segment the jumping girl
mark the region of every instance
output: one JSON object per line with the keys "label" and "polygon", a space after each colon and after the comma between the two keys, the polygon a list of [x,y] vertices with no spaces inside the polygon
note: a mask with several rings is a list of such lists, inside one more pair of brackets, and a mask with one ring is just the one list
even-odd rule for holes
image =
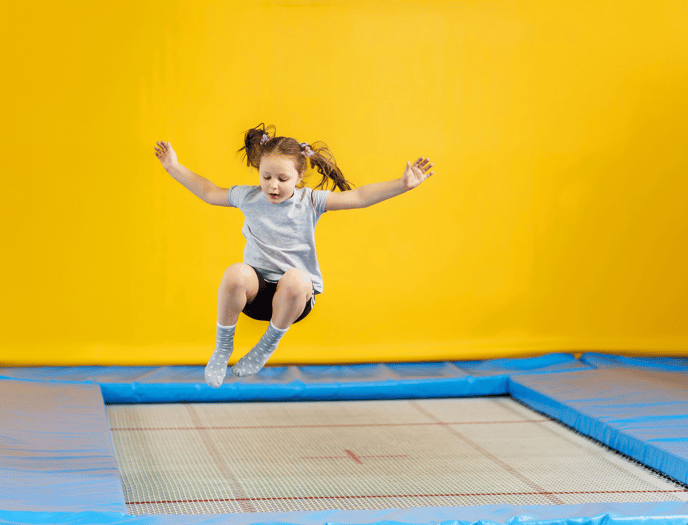
{"label": "jumping girl", "polygon": [[[240,208],[245,218],[242,232],[246,239],[243,262],[230,266],[225,272],[218,291],[218,306],[216,347],[205,368],[205,381],[215,389],[222,385],[233,348],[234,333],[240,312],[256,320],[270,321],[266,332],[255,347],[232,367],[231,372],[239,378],[257,373],[265,364],[290,326],[302,320],[313,310],[316,295],[323,292],[323,280],[316,255],[314,231],[320,216],[327,211],[364,208],[401,194],[416,187],[435,172],[428,172],[433,165],[425,156],[412,163],[408,162],[401,178],[386,182],[370,184],[353,190],[342,174],[326,144],[319,142],[308,145],[292,138],[275,136],[275,127],[260,125],[245,132],[243,151],[247,166],[257,168],[260,179],[260,185],[220,188],[180,164],[170,142],[156,142],[155,153],[164,168],[172,177],[205,202],[214,205]],[[303,180],[310,161],[310,167],[318,171],[323,178],[315,189],[305,187]],[[338,192],[326,189],[329,181]]]}

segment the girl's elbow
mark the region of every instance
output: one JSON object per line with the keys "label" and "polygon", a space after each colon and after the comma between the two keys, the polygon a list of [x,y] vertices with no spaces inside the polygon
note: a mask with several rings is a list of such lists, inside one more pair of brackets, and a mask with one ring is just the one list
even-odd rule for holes
{"label": "girl's elbow", "polygon": [[367,207],[370,205],[365,195],[363,195],[357,190],[350,190],[341,194],[345,199],[345,207],[348,209],[359,209]]}
{"label": "girl's elbow", "polygon": [[354,208],[359,209],[360,209],[366,208],[371,206],[375,203],[367,199],[360,197],[362,198],[358,198],[354,207]]}

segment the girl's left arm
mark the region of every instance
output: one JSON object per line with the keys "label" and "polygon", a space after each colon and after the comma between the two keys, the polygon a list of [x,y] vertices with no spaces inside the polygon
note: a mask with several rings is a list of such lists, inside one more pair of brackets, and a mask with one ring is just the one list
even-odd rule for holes
{"label": "girl's left arm", "polygon": [[407,162],[406,168],[401,178],[386,182],[369,184],[353,190],[336,193],[331,191],[326,198],[326,211],[362,208],[370,206],[399,195],[418,186],[435,172],[428,172],[433,165],[428,158],[422,157],[413,163]]}

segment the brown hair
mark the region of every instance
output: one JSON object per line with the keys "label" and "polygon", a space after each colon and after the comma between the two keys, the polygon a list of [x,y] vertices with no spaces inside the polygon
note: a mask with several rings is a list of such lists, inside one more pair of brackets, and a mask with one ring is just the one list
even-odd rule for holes
{"label": "brown hair", "polygon": [[[244,156],[247,166],[259,169],[260,163],[263,156],[273,154],[289,157],[294,161],[297,172],[304,176],[310,160],[310,167],[317,170],[322,177],[322,179],[315,189],[327,189],[327,183],[331,182],[333,187],[343,191],[352,189],[352,185],[344,177],[335,160],[333,155],[324,142],[316,142],[310,145],[300,143],[292,138],[275,136],[277,130],[273,124],[267,127],[262,123],[257,126],[246,131],[244,137],[244,145],[237,153],[244,151]],[[308,158],[304,153],[312,153]]]}

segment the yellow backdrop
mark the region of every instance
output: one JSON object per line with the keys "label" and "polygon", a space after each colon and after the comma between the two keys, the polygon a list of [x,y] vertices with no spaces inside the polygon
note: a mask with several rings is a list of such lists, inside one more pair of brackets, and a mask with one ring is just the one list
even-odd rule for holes
{"label": "yellow backdrop", "polygon": [[[259,181],[236,154],[245,130],[261,122],[277,125],[278,134],[329,145],[345,175],[358,186],[401,176],[406,161],[427,155],[435,164],[435,176],[414,191],[365,210],[325,213],[316,233],[325,289],[308,319],[291,328],[270,363],[312,363],[464,359],[591,351],[672,355],[688,354],[688,129],[688,4],[685,0],[553,2],[549,0],[388,1],[364,0],[122,1],[112,4],[66,1],[6,5],[0,40],[3,50],[2,115],[2,296],[0,362],[5,365],[64,364],[204,364],[214,347],[217,286],[226,267],[242,258],[241,212],[205,204],[169,177],[153,154],[155,140],[171,141],[183,165],[225,187]],[[233,362],[255,343],[266,325],[241,317]]]}

